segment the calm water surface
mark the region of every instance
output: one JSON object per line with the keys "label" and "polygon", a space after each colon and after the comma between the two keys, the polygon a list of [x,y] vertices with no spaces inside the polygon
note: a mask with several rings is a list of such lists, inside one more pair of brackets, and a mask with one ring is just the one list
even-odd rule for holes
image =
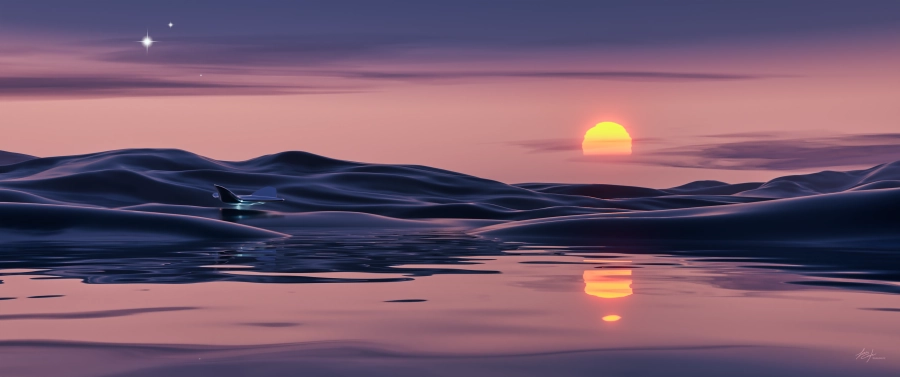
{"label": "calm water surface", "polygon": [[[729,251],[701,250],[667,252],[596,247],[572,248],[494,242],[457,233],[381,234],[354,235],[321,233],[270,243],[199,245],[80,245],[48,244],[4,245],[0,251],[0,376],[93,375],[142,376],[348,375],[558,375],[613,376],[690,374],[695,376],[748,375],[899,375],[900,364],[900,287],[891,273],[823,256],[857,255],[872,260],[872,253],[850,250],[759,250],[759,258],[739,258]],[[809,263],[810,255],[829,262]]]}

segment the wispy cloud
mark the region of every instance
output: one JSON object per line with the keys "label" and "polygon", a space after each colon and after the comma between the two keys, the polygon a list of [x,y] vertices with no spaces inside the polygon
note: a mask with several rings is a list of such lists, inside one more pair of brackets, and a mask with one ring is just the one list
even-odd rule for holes
{"label": "wispy cloud", "polygon": [[[753,133],[711,135],[701,136],[701,139],[713,138],[726,139],[717,143],[702,143],[637,152],[629,157],[585,156],[572,157],[572,161],[591,162],[616,162],[675,167],[733,170],[795,170],[836,167],[867,166],[900,160],[900,133],[837,135],[810,137],[799,137],[776,133]],[[532,153],[581,151],[580,139],[546,139],[511,142],[510,144],[525,148]]]}
{"label": "wispy cloud", "polygon": [[146,96],[213,95],[243,95],[312,94],[346,92],[351,90],[342,88],[319,86],[302,86],[294,85],[277,86],[257,84],[240,84],[209,81],[205,82],[196,80],[180,80],[146,77],[123,78],[116,76],[24,76],[22,77],[0,77],[0,98],[26,98],[37,97],[42,98],[53,97],[64,98],[97,97]]}
{"label": "wispy cloud", "polygon": [[809,138],[798,138],[766,139],[752,138],[745,140],[695,145],[657,150],[638,157],[640,163],[666,166],[738,170],[793,170],[850,166],[865,166],[900,160],[900,133],[875,134],[832,136]]}
{"label": "wispy cloud", "polygon": [[[127,63],[179,65],[186,66],[256,67],[262,69],[285,66],[299,68],[320,67],[337,62],[348,61],[372,60],[381,57],[390,57],[405,51],[427,46],[428,38],[415,37],[367,35],[324,35],[318,36],[296,35],[234,35],[210,37],[184,37],[161,40],[149,58],[135,49],[126,49],[98,54],[95,58],[101,61]],[[132,41],[121,39],[95,41],[96,47],[126,46]]]}
{"label": "wispy cloud", "polygon": [[[578,139],[570,139],[558,138],[556,139],[547,139],[527,140],[510,142],[509,144],[525,148],[530,153],[565,152],[566,151],[582,151],[582,140]],[[650,144],[663,142],[663,140],[658,138],[634,138],[633,142],[641,144]]]}
{"label": "wispy cloud", "polygon": [[582,148],[582,141],[574,139],[561,139],[551,139],[529,140],[509,142],[509,144],[525,148],[530,153],[544,153],[551,152],[574,151],[580,151]]}
{"label": "wispy cloud", "polygon": [[498,71],[465,72],[455,71],[403,72],[353,71],[332,73],[335,75],[348,78],[411,81],[487,78],[522,78],[545,79],[578,79],[628,81],[712,81],[735,80],[751,80],[777,77],[772,76],[745,74],[715,73],[681,72],[635,71]]}
{"label": "wispy cloud", "polygon": [[[503,69],[471,71],[438,69],[394,70],[371,70],[332,69],[337,63],[346,66],[363,66],[400,60],[405,61],[432,61],[422,56],[454,56],[452,52],[469,51],[474,47],[454,39],[420,36],[386,35],[268,35],[247,35],[220,37],[185,37],[162,41],[149,57],[137,48],[126,49],[94,55],[93,59],[108,62],[230,70],[244,73],[261,74],[276,72],[281,75],[309,76],[371,80],[412,81],[463,80],[509,78],[526,79],[561,79],[674,82],[695,81],[755,80],[792,76],[726,72],[635,71],[629,70],[567,70]],[[116,39],[97,41],[95,45],[107,47],[128,45],[134,41]]]}

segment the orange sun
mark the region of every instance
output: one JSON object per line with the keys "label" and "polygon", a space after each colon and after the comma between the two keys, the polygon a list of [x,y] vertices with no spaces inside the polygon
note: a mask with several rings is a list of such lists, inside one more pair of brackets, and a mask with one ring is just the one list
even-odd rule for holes
{"label": "orange sun", "polygon": [[632,154],[632,140],[630,136],[623,126],[613,122],[601,122],[586,132],[582,145],[583,155],[628,155]]}

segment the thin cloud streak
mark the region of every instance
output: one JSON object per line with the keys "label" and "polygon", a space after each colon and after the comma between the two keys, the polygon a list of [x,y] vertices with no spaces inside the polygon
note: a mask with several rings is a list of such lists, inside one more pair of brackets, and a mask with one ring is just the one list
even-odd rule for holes
{"label": "thin cloud streak", "polygon": [[148,77],[125,78],[106,76],[24,76],[22,77],[0,77],[0,98],[17,98],[21,99],[38,98],[88,98],[111,97],[156,96],[198,96],[221,95],[277,95],[300,94],[330,94],[351,92],[352,88],[346,88],[323,86],[305,86],[293,85],[277,86],[257,84],[242,84],[165,79]]}
{"label": "thin cloud streak", "polygon": [[900,133],[896,134],[876,134],[784,139],[748,140],[715,144],[705,144],[659,150],[638,157],[638,163],[663,166],[735,170],[794,170],[854,166],[867,166],[900,160]]}
{"label": "thin cloud streak", "polygon": [[[250,35],[215,37],[182,37],[161,41],[168,44],[155,50],[153,56],[148,58],[142,54],[136,54],[133,49],[108,52],[95,55],[94,59],[107,62],[193,66],[222,67],[255,67],[263,69],[282,66],[299,67],[319,67],[343,61],[368,61],[372,59],[392,57],[405,51],[428,47],[430,39],[419,37],[368,36],[364,35],[354,36]],[[108,47],[127,45],[128,41],[123,39],[97,41],[92,45]]]}
{"label": "thin cloud streak", "polygon": [[[336,70],[322,69],[339,63],[363,66],[400,60],[419,59],[423,56],[453,56],[462,51],[478,51],[475,47],[456,40],[435,37],[378,35],[274,36],[245,35],[224,37],[193,37],[168,40],[148,57],[132,49],[94,54],[91,59],[107,62],[187,67],[197,69],[231,69],[253,74],[277,72],[284,75],[372,80],[413,81],[459,80],[501,78],[538,79],[566,79],[664,82],[750,80],[795,77],[791,75],[765,75],[744,73],[607,70],[588,71],[580,70],[487,70],[471,71],[449,70]],[[131,41],[115,39],[94,42],[96,46],[122,46]]]}
{"label": "thin cloud streak", "polygon": [[[525,148],[530,153],[544,153],[553,152],[578,151],[582,151],[582,139],[566,139],[560,138],[558,139],[549,139],[529,140],[517,141],[508,143],[508,144]],[[665,140],[658,138],[634,138],[632,142],[641,144],[660,143]]]}
{"label": "thin cloud streak", "polygon": [[634,71],[548,71],[474,72],[438,71],[426,72],[355,72],[347,72],[335,73],[335,75],[348,78],[412,81],[485,78],[522,78],[545,79],[578,79],[601,80],[632,81],[711,81],[736,80],[750,80],[783,77],[788,76],[772,76],[744,74],[682,72]]}
{"label": "thin cloud streak", "polygon": [[[743,134],[708,135],[700,138],[712,137],[744,140],[697,144],[638,152],[631,156],[576,156],[570,161],[602,163],[613,162],[672,167],[732,170],[795,170],[875,165],[900,160],[900,133],[841,135],[810,137],[790,137],[776,133],[747,133]],[[568,139],[546,139],[512,142],[508,144],[525,148],[531,153],[581,151],[580,140]]]}

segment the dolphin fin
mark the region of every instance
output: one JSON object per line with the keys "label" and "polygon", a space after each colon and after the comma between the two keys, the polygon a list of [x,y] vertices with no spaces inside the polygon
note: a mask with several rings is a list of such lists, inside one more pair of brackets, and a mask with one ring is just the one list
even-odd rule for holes
{"label": "dolphin fin", "polygon": [[228,204],[240,204],[242,201],[232,192],[226,188],[218,185],[214,185],[214,186],[218,192],[218,196],[221,201]]}

